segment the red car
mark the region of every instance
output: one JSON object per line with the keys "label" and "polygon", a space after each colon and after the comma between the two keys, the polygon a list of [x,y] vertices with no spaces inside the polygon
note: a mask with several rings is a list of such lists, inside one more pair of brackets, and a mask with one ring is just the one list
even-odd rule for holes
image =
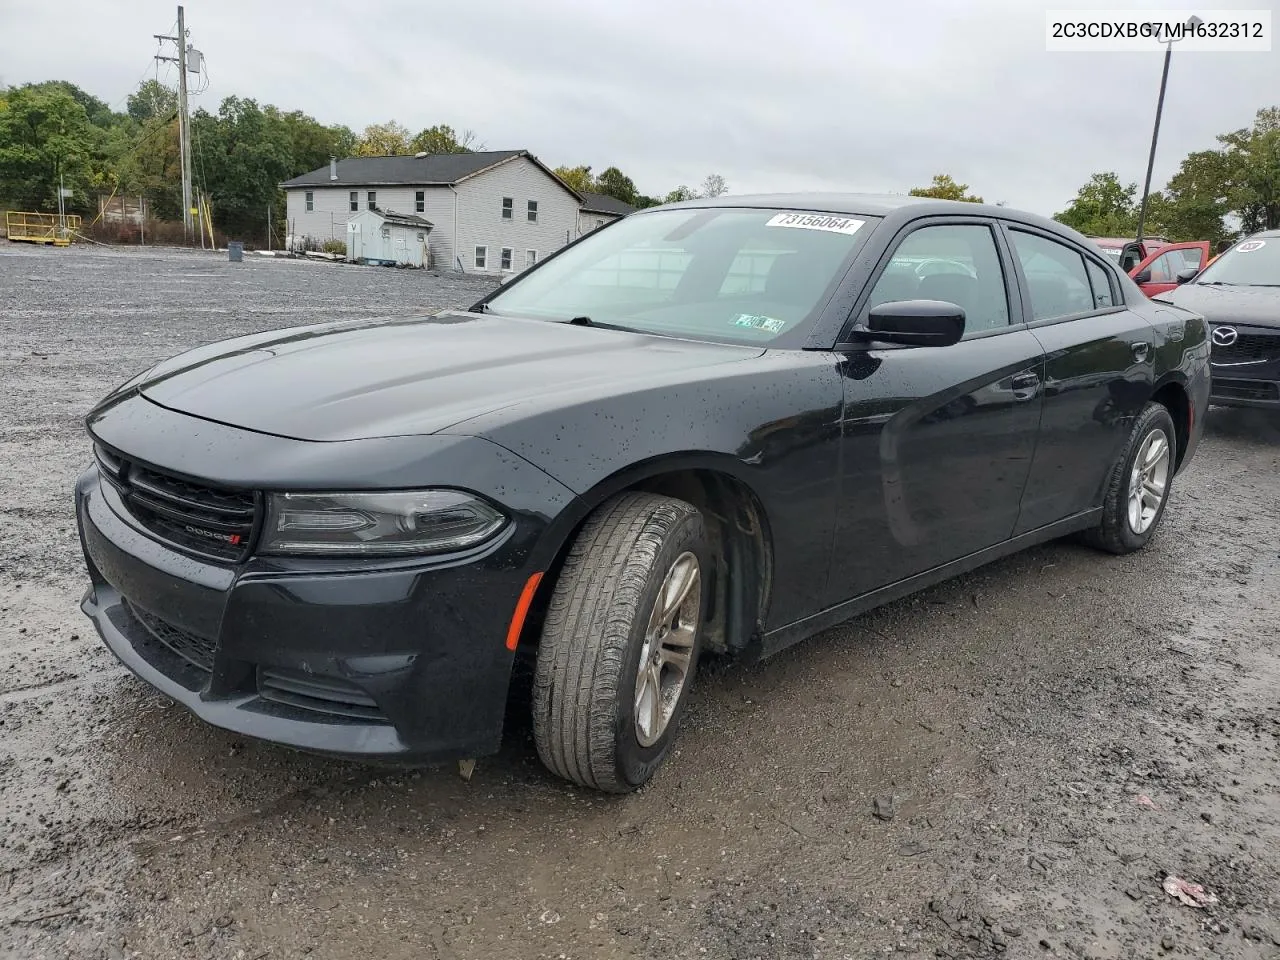
{"label": "red car", "polygon": [[1212,255],[1210,241],[1200,241],[1173,243],[1162,237],[1146,237],[1139,241],[1120,238],[1090,238],[1133,279],[1148,297],[1171,290],[1205,267]]}

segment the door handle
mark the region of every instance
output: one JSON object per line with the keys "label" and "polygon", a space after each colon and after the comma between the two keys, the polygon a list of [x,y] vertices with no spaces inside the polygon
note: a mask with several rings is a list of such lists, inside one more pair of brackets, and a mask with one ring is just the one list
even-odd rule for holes
{"label": "door handle", "polygon": [[1146,362],[1149,356],[1150,350],[1150,343],[1138,341],[1132,344],[1132,352],[1135,361],[1139,363]]}

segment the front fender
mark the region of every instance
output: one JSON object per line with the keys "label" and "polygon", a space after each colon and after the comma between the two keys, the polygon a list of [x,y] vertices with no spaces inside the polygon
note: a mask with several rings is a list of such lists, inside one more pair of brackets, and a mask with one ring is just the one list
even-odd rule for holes
{"label": "front fender", "polygon": [[552,523],[537,556],[549,563],[588,513],[611,495],[659,476],[702,470],[726,475],[741,483],[757,497],[772,535],[775,576],[769,623],[784,623],[812,613],[826,591],[839,495],[842,382],[833,354],[817,351],[769,351],[757,358],[733,364],[677,372],[660,383],[627,386],[612,393],[595,391],[541,398],[478,417],[446,430],[487,438],[543,469],[578,496],[567,512]]}

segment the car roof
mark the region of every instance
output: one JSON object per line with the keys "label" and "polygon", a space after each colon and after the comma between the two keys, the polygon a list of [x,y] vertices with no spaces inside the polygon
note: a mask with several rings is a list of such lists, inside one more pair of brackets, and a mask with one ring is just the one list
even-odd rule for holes
{"label": "car roof", "polygon": [[703,198],[655,207],[649,210],[746,207],[812,211],[848,216],[873,216],[901,222],[928,216],[955,216],[959,215],[995,217],[1057,233],[1078,243],[1092,244],[1090,240],[1071,228],[1049,218],[1003,206],[894,194],[814,192],[730,195],[713,198]]}
{"label": "car roof", "polygon": [[1249,235],[1244,239],[1267,239],[1280,238],[1280,229],[1272,229],[1270,230],[1264,230]]}

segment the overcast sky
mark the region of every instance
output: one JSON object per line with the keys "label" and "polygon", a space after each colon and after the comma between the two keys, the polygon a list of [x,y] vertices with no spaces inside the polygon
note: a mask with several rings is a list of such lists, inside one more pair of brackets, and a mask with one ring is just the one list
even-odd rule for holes
{"label": "overcast sky", "polygon": [[[394,118],[414,131],[439,122],[474,130],[490,149],[528,148],[548,164],[618,165],[651,195],[721,172],[733,193],[806,189],[903,192],[945,170],[988,200],[1047,214],[1060,210],[1092,172],[1113,169],[1127,182],[1143,179],[1160,75],[1161,49],[1153,40],[1151,53],[1046,53],[1044,7],[1026,0],[492,0],[481,3],[432,0],[305,1],[188,0],[184,7],[191,42],[206,55],[210,85],[191,105],[213,110],[224,96],[235,94],[353,127]],[[59,78],[73,82],[117,107],[142,78],[154,76],[155,33],[171,32],[177,5],[166,0],[0,0],[0,85]],[[1162,185],[1188,151],[1215,147],[1215,134],[1249,125],[1258,108],[1280,103],[1280,51],[1230,54],[1174,50],[1153,186]],[[1168,8],[1178,3],[1058,3],[1053,8]],[[1272,2],[1221,0],[1185,10],[1267,8]]]}

